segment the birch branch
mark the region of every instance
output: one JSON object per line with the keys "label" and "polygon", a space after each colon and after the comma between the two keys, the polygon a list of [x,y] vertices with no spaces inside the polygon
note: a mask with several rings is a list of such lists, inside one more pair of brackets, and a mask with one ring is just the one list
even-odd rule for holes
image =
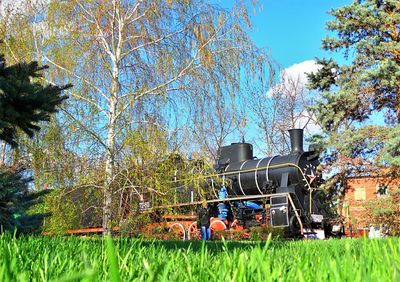
{"label": "birch branch", "polygon": [[[134,97],[134,98],[131,103],[128,103],[117,113],[116,118],[117,118],[131,105],[136,101],[142,97],[148,95],[148,94],[159,90],[169,85],[177,80],[182,77],[198,58],[200,51],[204,49],[207,45],[211,43],[214,38],[216,37],[216,33],[208,39],[204,44],[197,49],[192,59],[176,76],[165,82],[159,85],[141,93]],[[200,64],[199,66],[196,67],[200,67]]]}
{"label": "birch branch", "polygon": [[[125,16],[126,21],[127,20],[131,20],[130,19],[137,11],[140,5],[143,1],[144,0],[139,0],[133,8],[131,12],[127,12]],[[146,9],[145,13],[141,14],[144,16],[147,11]],[[130,22],[134,22],[136,20],[134,19]]]}
{"label": "birch branch", "polygon": [[100,88],[92,84],[91,82],[76,74],[62,66],[56,63],[46,56],[46,55],[39,53],[38,55],[42,56],[44,59],[54,66],[64,71],[68,74],[73,76],[78,79],[87,84],[93,88],[100,93],[102,97],[108,101],[109,101],[109,99]]}
{"label": "birch branch", "polygon": [[104,50],[110,57],[113,62],[115,59],[114,54],[113,54],[111,49],[102,30],[98,21],[97,18],[86,9],[83,4],[78,1],[77,2],[77,3],[82,10],[93,20],[94,24],[95,24],[100,36],[99,35],[102,47],[103,45]]}
{"label": "birch branch", "polygon": [[127,56],[133,52],[139,49],[141,49],[147,46],[152,45],[167,39],[172,37],[182,32],[187,29],[186,27],[169,34],[162,37],[149,42],[144,43],[140,45],[134,47],[127,51],[123,53],[122,52],[121,58],[123,58]]}
{"label": "birch branch", "polygon": [[[80,95],[74,93],[70,90],[66,89],[67,90],[63,90],[72,96],[76,98],[84,101],[93,105],[99,109],[100,111],[106,115],[107,115],[107,113],[97,102],[93,100]],[[45,77],[40,77],[40,79],[50,84],[55,85],[56,85],[54,82],[44,78]]]}
{"label": "birch branch", "polygon": [[106,145],[97,134],[90,130],[65,109],[63,108],[60,109],[71,119],[75,122],[85,131],[99,142],[103,147],[107,149],[107,147]]}

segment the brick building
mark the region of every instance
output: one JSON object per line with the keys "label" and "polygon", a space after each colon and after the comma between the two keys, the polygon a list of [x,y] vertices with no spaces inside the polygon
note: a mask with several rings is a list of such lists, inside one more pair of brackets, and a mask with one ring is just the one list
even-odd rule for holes
{"label": "brick building", "polygon": [[346,222],[353,225],[358,228],[367,227],[370,222],[366,222],[365,214],[366,210],[364,205],[366,201],[370,201],[387,195],[389,190],[397,189],[400,184],[400,179],[395,179],[375,177],[368,176],[366,177],[351,177],[347,179],[346,187],[347,187],[340,214],[346,218]]}

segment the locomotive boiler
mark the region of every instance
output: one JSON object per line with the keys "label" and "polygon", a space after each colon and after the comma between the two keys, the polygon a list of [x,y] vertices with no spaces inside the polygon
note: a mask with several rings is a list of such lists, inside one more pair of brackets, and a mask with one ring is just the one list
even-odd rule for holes
{"label": "locomotive boiler", "polygon": [[[248,143],[235,143],[222,147],[219,151],[219,157],[216,168],[225,180],[231,184],[227,185],[227,198],[252,198],[251,205],[242,205],[240,209],[240,215],[250,228],[257,221],[251,219],[257,210],[267,213],[270,225],[285,227],[294,234],[302,232],[303,227],[318,228],[322,225],[323,216],[319,213],[318,208],[312,197],[313,190],[317,187],[320,178],[317,174],[317,168],[319,164],[318,154],[312,145],[307,151],[303,151],[303,130],[298,128],[289,130],[291,145],[291,150],[289,154],[258,158],[253,157],[253,146]],[[269,210],[264,209],[266,200],[269,205]],[[263,197],[270,194],[270,197]]]}

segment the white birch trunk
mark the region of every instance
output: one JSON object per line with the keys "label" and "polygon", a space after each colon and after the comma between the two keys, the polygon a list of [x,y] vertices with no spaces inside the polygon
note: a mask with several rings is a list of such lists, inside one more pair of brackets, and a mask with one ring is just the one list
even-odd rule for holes
{"label": "white birch trunk", "polygon": [[104,194],[103,217],[103,221],[104,235],[107,236],[111,235],[112,229],[111,215],[112,211],[112,197],[113,193],[112,189],[112,185],[114,174],[114,160],[115,138],[116,116],[118,98],[119,86],[119,77],[118,79],[119,71],[117,65],[115,65],[113,72],[111,91],[111,96],[109,102],[109,115],[108,113],[109,122],[107,132],[106,152],[105,159],[105,173]]}
{"label": "white birch trunk", "polygon": [[[106,152],[105,169],[104,197],[103,214],[103,220],[104,236],[110,236],[112,232],[112,206],[113,186],[114,174],[115,146],[116,125],[118,117],[117,107],[119,96],[119,77],[121,53],[121,48],[123,40],[122,35],[123,23],[120,17],[118,20],[118,35],[112,45],[107,45],[106,40],[104,43],[105,50],[108,50],[110,58],[113,64],[113,68],[111,86],[111,91],[109,101],[108,125],[107,132]],[[117,8],[117,2],[115,0],[112,7]],[[115,9],[114,11],[113,17],[117,16]],[[110,51],[112,50],[116,51],[113,53]]]}

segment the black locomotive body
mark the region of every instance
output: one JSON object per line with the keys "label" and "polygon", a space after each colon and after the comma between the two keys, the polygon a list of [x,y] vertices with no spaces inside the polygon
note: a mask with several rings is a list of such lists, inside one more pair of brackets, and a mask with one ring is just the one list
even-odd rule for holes
{"label": "black locomotive body", "polygon": [[[311,145],[308,151],[303,151],[303,129],[291,129],[289,131],[291,143],[291,152],[287,155],[272,156],[258,159],[253,157],[253,146],[248,143],[236,143],[220,148],[217,165],[217,170],[231,184],[227,186],[228,197],[234,198],[261,195],[259,200],[255,197],[253,201],[256,207],[242,208],[240,214],[255,214],[257,209],[259,213],[268,213],[269,225],[285,227],[294,234],[299,234],[305,229],[321,228],[323,217],[319,212],[318,208],[312,197],[313,190],[317,187],[319,180],[316,169],[319,164],[318,155]],[[268,199],[268,209],[266,209],[265,199]],[[261,196],[273,194],[267,198]],[[258,203],[260,208],[256,208]]]}

